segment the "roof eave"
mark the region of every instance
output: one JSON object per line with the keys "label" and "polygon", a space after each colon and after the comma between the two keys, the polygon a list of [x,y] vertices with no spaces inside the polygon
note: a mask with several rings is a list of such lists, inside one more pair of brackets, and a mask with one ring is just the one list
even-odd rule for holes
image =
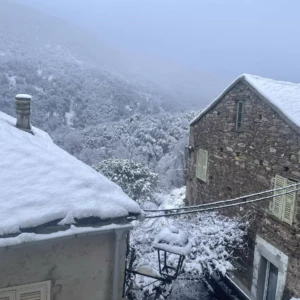
{"label": "roof eave", "polygon": [[243,74],[230,84],[221,94],[202,111],[195,119],[190,122],[190,126],[194,125],[205,115],[214,107],[218,104],[221,100],[237,83],[242,82],[249,88],[259,97],[264,101],[293,129],[298,133],[300,134],[300,127],[296,124],[285,114],[275,105],[266,97],[255,88],[247,79],[246,75],[244,74]]}
{"label": "roof eave", "polygon": [[[3,250],[10,248],[17,248],[30,246],[39,244],[51,241],[64,240],[81,237],[88,236],[92,236],[102,234],[111,233],[115,232],[119,230],[128,230],[128,231],[133,229],[133,225],[131,224],[112,224],[108,225],[99,227],[93,227],[95,228],[90,227],[85,230],[81,232],[76,232],[69,234],[53,236],[49,235],[47,238],[47,234],[43,234],[44,238],[44,239],[28,241],[29,242],[21,242],[18,240],[18,236],[15,237],[15,242],[12,243],[8,245],[1,245],[0,243],[0,251]],[[81,228],[85,228],[83,227],[78,227]]]}
{"label": "roof eave", "polygon": [[273,102],[261,93],[245,78],[244,78],[243,82],[244,82],[246,86],[260,98],[268,104],[284,121],[294,130],[299,134],[300,134],[300,127],[295,123],[275,105],[272,103]]}

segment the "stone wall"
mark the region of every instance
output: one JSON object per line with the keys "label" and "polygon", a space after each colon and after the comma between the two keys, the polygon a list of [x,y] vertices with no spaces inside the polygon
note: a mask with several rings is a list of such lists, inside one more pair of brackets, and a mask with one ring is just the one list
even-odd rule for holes
{"label": "stone wall", "polygon": [[[32,245],[25,245],[0,249],[0,289],[5,288],[51,280],[51,300],[72,300],[95,299],[112,300],[112,292],[115,246],[115,234],[112,232],[89,236],[73,237],[66,239],[44,241],[40,243]],[[119,296],[121,300],[123,279],[126,241],[125,233],[121,242],[122,248],[121,252],[120,267],[123,269],[120,271]]]}
{"label": "stone wall", "polygon": [[[297,131],[246,83],[240,81],[224,96],[222,100],[190,128],[190,144],[193,148],[188,160],[187,185],[187,201],[191,205],[233,198],[273,188],[275,174],[300,182],[300,136]],[[269,201],[267,200],[254,204],[250,204],[225,210],[222,213],[232,216],[243,216],[247,213],[251,214],[252,223],[249,232],[249,247],[246,255],[243,251],[243,265],[246,270],[240,270],[245,285],[250,289],[251,285],[253,256],[256,233],[289,257],[287,281],[284,299],[288,299],[293,294],[300,296],[300,196],[298,192],[296,210],[293,226],[281,222],[271,215],[269,211]],[[198,148],[208,150],[208,164],[207,183],[201,182],[195,176],[196,154]],[[245,100],[245,106],[243,124],[243,130],[236,131],[236,109],[238,100]]]}

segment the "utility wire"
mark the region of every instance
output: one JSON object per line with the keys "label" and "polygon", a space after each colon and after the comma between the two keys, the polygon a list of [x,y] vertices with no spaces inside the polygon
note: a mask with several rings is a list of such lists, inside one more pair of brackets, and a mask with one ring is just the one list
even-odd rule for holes
{"label": "utility wire", "polygon": [[218,204],[233,202],[238,200],[252,197],[260,195],[267,193],[273,192],[289,188],[298,186],[300,183],[296,183],[296,184],[291,185],[275,189],[263,191],[263,192],[256,193],[243,196],[232,199],[225,200],[208,203],[197,205],[185,207],[173,208],[164,209],[150,210],[145,209],[145,210],[142,211],[149,212],[155,212],[172,211],[177,210],[175,211],[182,210],[187,210],[193,208],[198,208],[215,205]]}
{"label": "utility wire", "polygon": [[243,205],[260,201],[288,194],[293,193],[300,190],[300,187],[299,189],[295,189],[291,191],[287,191],[287,192],[274,195],[268,196],[262,198],[246,201],[230,204],[221,206],[205,208],[204,209],[185,211],[186,212],[173,213],[157,215],[146,216],[146,219],[152,218],[167,217],[175,216],[193,213],[210,211],[212,210],[221,209],[229,207],[240,206],[238,205]]}

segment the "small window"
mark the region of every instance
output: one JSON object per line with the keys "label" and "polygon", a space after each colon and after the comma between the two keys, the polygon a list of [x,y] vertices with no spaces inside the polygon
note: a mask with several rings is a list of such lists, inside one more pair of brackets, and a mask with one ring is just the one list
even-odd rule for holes
{"label": "small window", "polygon": [[208,152],[207,150],[199,149],[197,153],[197,160],[196,165],[197,163],[196,170],[196,177],[201,180],[205,182],[207,181],[207,172],[208,156]]}
{"label": "small window", "polygon": [[[270,204],[270,209],[274,216],[275,216],[279,219],[291,225],[292,225],[294,214],[294,210],[296,198],[296,192],[292,193],[291,193],[279,196],[273,198],[273,200]],[[296,182],[283,177],[278,175],[276,175],[275,180],[274,189],[283,188],[283,187],[292,185],[296,183]],[[281,194],[285,192],[295,190],[296,186],[287,189],[277,190],[279,191],[274,191],[274,195]]]}
{"label": "small window", "polygon": [[238,101],[237,104],[237,109],[236,124],[236,128],[237,130],[241,130],[242,129],[244,113],[244,101]]}
{"label": "small window", "polygon": [[41,282],[32,284],[17,286],[4,289],[0,289],[0,300],[50,300],[50,281],[44,281],[46,282]]}

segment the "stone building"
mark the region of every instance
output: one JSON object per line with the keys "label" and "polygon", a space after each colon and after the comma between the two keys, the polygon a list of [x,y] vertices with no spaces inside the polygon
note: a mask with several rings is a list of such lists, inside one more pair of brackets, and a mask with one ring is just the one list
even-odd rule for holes
{"label": "stone building", "polygon": [[138,204],[123,193],[122,189],[99,173],[70,155],[55,145],[46,133],[30,125],[30,95],[17,95],[17,120],[0,111],[0,300],[80,300],[87,299],[120,300],[122,296],[126,240],[126,236],[133,226],[127,220],[137,218],[141,212]]}
{"label": "stone building", "polygon": [[[245,74],[237,79],[195,119],[190,124],[190,134],[187,179],[187,200],[189,205],[193,205],[229,199],[263,191],[295,184],[300,181],[300,84],[281,82]],[[252,299],[289,299],[293,296],[300,296],[300,198],[299,193],[295,192],[254,203],[223,209],[222,213],[232,216],[247,217],[251,220],[248,238],[248,249],[239,254],[241,258],[232,277],[234,282]],[[299,188],[293,185],[290,190]]]}

